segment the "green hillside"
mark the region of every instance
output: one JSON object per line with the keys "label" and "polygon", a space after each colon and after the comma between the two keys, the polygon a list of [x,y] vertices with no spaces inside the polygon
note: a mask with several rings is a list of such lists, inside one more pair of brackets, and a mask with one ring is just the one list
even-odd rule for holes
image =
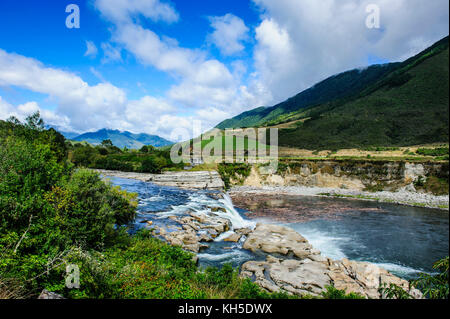
{"label": "green hillside", "polygon": [[339,74],[324,81],[288,100],[271,108],[258,108],[247,112],[218,124],[219,128],[278,125],[287,122],[295,123],[293,127],[280,129],[279,136],[279,145],[283,146],[310,149],[326,149],[357,148],[369,146],[404,146],[440,142],[448,142],[449,112],[448,36],[421,53],[401,63],[371,66],[365,70],[355,70]]}
{"label": "green hillside", "polygon": [[337,99],[346,98],[359,94],[364,88],[380,79],[387,74],[399,67],[400,63],[390,63],[392,64],[374,65],[362,70],[357,69],[345,72],[331,77],[323,81],[293,97],[279,104],[272,107],[261,107],[241,114],[231,119],[225,120],[216,127],[220,129],[243,127],[250,127],[261,126],[272,121],[279,122],[282,117],[288,119],[292,112],[295,112],[301,109],[326,103]]}
{"label": "green hillside", "polygon": [[303,112],[302,116],[309,119],[303,122],[299,122],[295,128],[280,130],[280,145],[294,147],[310,149],[325,149],[358,148],[368,146],[404,146],[440,142],[448,142],[449,136],[449,60],[448,37],[415,57],[406,61],[396,70],[373,85],[366,88],[358,98],[330,102]]}

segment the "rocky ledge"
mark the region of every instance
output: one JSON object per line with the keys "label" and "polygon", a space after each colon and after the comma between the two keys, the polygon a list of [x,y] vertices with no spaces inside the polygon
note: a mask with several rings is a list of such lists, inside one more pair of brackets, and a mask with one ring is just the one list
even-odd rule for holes
{"label": "rocky ledge", "polygon": [[156,235],[173,245],[179,246],[186,250],[197,253],[204,249],[208,248],[208,243],[218,239],[231,242],[243,242],[242,248],[266,255],[266,261],[248,261],[241,266],[241,277],[247,277],[269,292],[284,291],[298,296],[307,295],[318,296],[325,291],[327,286],[334,285],[337,289],[355,293],[371,299],[380,299],[385,298],[379,288],[393,284],[402,288],[415,298],[422,298],[421,292],[410,286],[408,282],[373,264],[362,262],[352,261],[345,259],[338,261],[325,257],[303,237],[292,229],[278,225],[264,224],[257,224],[255,229],[244,228],[240,229],[233,229],[229,220],[213,215],[200,215],[190,211],[189,216],[179,217],[173,216],[169,218],[181,226],[158,227],[153,226]]}
{"label": "rocky ledge", "polygon": [[184,189],[199,189],[220,190],[224,190],[224,184],[218,172],[214,171],[190,171],[170,172],[166,172],[162,174],[152,174],[128,172],[101,170],[94,170],[105,176],[122,178],[139,180],[145,182],[151,182],[158,185],[181,188]]}
{"label": "rocky ledge", "polygon": [[218,217],[212,217],[202,214],[202,215],[191,212],[188,216],[180,217],[172,216],[169,218],[181,225],[181,228],[177,226],[162,227],[154,226],[155,234],[162,238],[172,245],[179,246],[186,250],[197,253],[203,248],[208,248],[207,242],[211,242],[221,234],[229,231],[231,224],[229,220]]}
{"label": "rocky ledge", "polygon": [[333,285],[340,290],[344,290],[348,293],[354,292],[371,299],[380,299],[385,296],[378,290],[385,285],[394,284],[402,288],[415,298],[422,298],[422,294],[416,289],[411,287],[407,281],[397,277],[377,266],[369,263],[345,260],[337,261],[324,257],[309,244],[307,240],[293,230],[286,227],[263,224],[258,224],[253,232],[249,234],[242,248],[268,253],[266,261],[250,261],[243,264],[241,268],[241,276],[250,278],[256,283],[268,291],[273,292],[283,290],[299,296],[306,294],[317,296],[321,294],[328,286]]}

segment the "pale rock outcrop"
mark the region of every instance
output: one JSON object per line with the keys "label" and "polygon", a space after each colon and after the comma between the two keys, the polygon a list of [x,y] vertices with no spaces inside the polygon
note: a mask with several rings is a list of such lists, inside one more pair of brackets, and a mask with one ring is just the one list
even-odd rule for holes
{"label": "pale rock outcrop", "polygon": [[133,179],[139,180],[145,182],[151,182],[158,185],[176,187],[186,189],[199,189],[220,190],[224,190],[224,184],[219,173],[216,171],[191,171],[169,172],[165,172],[161,174],[152,174],[142,173],[126,172],[103,170],[94,170],[107,177],[115,177]]}
{"label": "pale rock outcrop", "polygon": [[65,299],[62,295],[52,292],[49,291],[45,289],[44,288],[38,297],[38,299]]}
{"label": "pale rock outcrop", "polygon": [[223,241],[228,242],[239,242],[239,241],[241,238],[243,236],[236,233],[234,233],[224,239],[223,240]]}
{"label": "pale rock outcrop", "polygon": [[301,259],[311,255],[318,255],[321,253],[310,245],[306,239],[296,232],[286,227],[267,224],[257,224],[256,228],[248,236],[242,247],[255,252],[259,250],[271,254],[292,255]]}
{"label": "pale rock outcrop", "polygon": [[231,222],[227,219],[209,215],[190,212],[188,216],[180,217],[172,216],[168,218],[180,224],[181,224],[182,229],[174,231],[169,231],[174,228],[173,226],[165,227],[153,226],[156,235],[162,238],[172,245],[181,247],[186,250],[196,253],[198,253],[201,249],[209,247],[201,242],[211,242],[221,234],[227,232],[231,227]]}
{"label": "pale rock outcrop", "polygon": [[369,263],[346,260],[336,261],[324,257],[315,249],[300,235],[293,230],[283,226],[258,224],[254,231],[248,235],[243,248],[255,251],[259,250],[269,254],[281,255],[280,259],[271,255],[267,256],[266,261],[250,261],[243,264],[241,268],[241,276],[251,278],[256,283],[268,291],[273,292],[282,290],[299,296],[307,294],[317,296],[326,290],[327,286],[334,285],[337,289],[346,291],[348,293],[354,292],[371,299],[379,299],[384,297],[379,289],[384,285],[388,286],[392,283],[402,288],[416,298],[422,298],[422,294],[416,289],[410,287],[408,282],[393,275],[384,269]]}

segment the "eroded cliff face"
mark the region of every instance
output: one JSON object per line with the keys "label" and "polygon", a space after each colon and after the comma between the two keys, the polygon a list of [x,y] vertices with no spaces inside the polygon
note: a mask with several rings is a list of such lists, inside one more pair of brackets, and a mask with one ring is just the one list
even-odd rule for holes
{"label": "eroded cliff face", "polygon": [[237,184],[239,180],[243,181],[243,186],[261,187],[262,186],[299,186],[329,188],[334,188],[375,191],[394,191],[407,186],[411,187],[419,181],[422,183],[432,176],[441,180],[448,180],[449,174],[448,163],[415,163],[399,162],[365,161],[347,161],[343,160],[323,161],[308,161],[298,161],[280,162],[276,173],[272,174],[262,174],[257,165],[251,166],[251,171],[248,177],[244,179],[238,178],[231,179],[232,183]]}

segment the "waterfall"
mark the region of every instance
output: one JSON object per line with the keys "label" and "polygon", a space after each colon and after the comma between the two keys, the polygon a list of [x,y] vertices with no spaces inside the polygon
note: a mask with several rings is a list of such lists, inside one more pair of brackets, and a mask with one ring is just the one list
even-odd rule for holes
{"label": "waterfall", "polygon": [[221,214],[217,214],[221,217],[228,219],[232,224],[233,229],[246,228],[254,229],[256,225],[256,223],[248,220],[245,220],[237,211],[234,206],[230,197],[227,193],[225,193],[222,199],[219,200],[224,206],[226,210],[226,215],[225,213]]}

